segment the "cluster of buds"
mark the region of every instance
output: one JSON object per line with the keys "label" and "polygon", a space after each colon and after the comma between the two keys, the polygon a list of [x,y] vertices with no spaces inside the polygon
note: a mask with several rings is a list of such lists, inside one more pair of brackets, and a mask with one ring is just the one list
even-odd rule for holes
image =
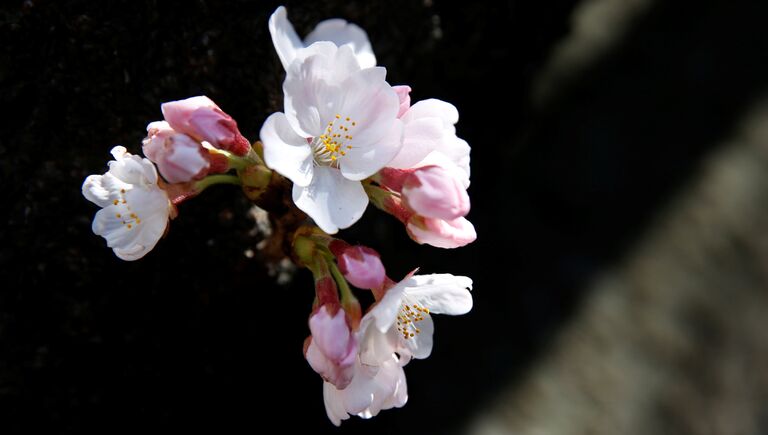
{"label": "cluster of buds", "polygon": [[[475,228],[466,218],[470,210],[470,146],[456,135],[458,111],[452,104],[432,98],[411,104],[410,86],[391,86],[386,80],[386,70],[378,65],[366,33],[359,27],[340,19],[324,20],[302,40],[295,31],[281,6],[270,17],[269,28],[277,54],[287,73],[283,84],[284,111],[270,115],[261,126],[260,141],[252,144],[240,133],[235,120],[204,95],[160,105],[164,120],[150,123],[141,147],[146,158],[130,154],[123,146],[114,147],[106,174],[88,176],[83,185],[84,196],[102,208],[94,218],[93,229],[122,260],[136,260],[147,254],[167,232],[168,221],[178,215],[177,205],[215,184],[239,184],[246,196],[269,213],[271,221],[280,225],[265,245],[313,272],[316,298],[308,320],[310,335],[305,341],[304,354],[311,368],[322,377],[325,406],[329,418],[336,426],[353,414],[368,419],[384,409],[403,406],[408,399],[404,367],[410,361],[430,356],[434,329],[432,314],[464,315],[472,306],[470,278],[445,274],[417,275],[415,270],[399,281],[389,278],[379,255],[373,248],[350,245],[334,235],[358,221],[370,203],[401,221],[413,241],[441,248],[458,248],[476,240]],[[372,292],[374,303],[363,309],[351,288]]]}

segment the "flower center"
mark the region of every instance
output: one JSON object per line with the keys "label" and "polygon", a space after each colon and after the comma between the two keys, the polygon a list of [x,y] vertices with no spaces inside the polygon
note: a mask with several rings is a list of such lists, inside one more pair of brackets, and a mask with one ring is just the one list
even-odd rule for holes
{"label": "flower center", "polygon": [[125,189],[120,189],[121,198],[113,200],[113,205],[118,206],[126,210],[121,213],[116,213],[116,218],[121,220],[121,224],[130,230],[135,226],[140,224],[141,220],[137,214],[131,211],[131,207],[127,204],[126,195],[125,197],[126,191]]}
{"label": "flower center", "polygon": [[356,127],[357,123],[349,117],[343,117],[339,114],[336,114],[334,119],[328,123],[325,133],[317,137],[313,138],[310,144],[313,150],[316,165],[338,167],[338,161],[341,157],[345,156],[348,151],[354,147],[351,144],[353,137],[350,131]]}
{"label": "flower center", "polygon": [[421,332],[417,325],[417,323],[424,320],[425,316],[429,314],[429,309],[417,304],[402,304],[397,319],[397,331],[407,340],[413,337]]}

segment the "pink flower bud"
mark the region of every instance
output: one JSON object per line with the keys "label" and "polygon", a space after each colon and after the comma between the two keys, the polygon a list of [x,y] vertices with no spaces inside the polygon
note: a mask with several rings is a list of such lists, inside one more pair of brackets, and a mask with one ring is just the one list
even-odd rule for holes
{"label": "pink flower bud", "polygon": [[147,158],[156,164],[162,176],[170,183],[181,183],[202,178],[207,175],[210,164],[207,158],[208,152],[202,148],[201,144],[185,134],[179,133],[172,129],[168,123],[160,121],[151,123],[147,127],[148,135],[143,141],[143,151]]}
{"label": "pink flower bud", "polygon": [[410,96],[411,88],[405,84],[400,86],[393,86],[392,88],[395,92],[399,98],[400,105],[397,117],[399,118],[409,110],[411,101]]}
{"label": "pink flower bud", "polygon": [[161,105],[162,112],[166,120],[173,129],[188,135],[200,141],[206,141],[217,148],[226,150],[241,156],[246,154],[250,148],[248,140],[239,132],[236,122],[229,115],[224,112],[211,100],[203,95],[182,100],[169,102]]}
{"label": "pink flower bud", "polygon": [[386,277],[385,269],[381,261],[378,253],[373,249],[363,246],[358,245],[345,248],[337,258],[339,267],[345,278],[354,286],[363,289],[375,289],[381,287]]}
{"label": "pink flower bud", "polygon": [[345,311],[337,308],[334,314],[327,305],[323,305],[309,318],[309,325],[312,336],[311,341],[306,349],[306,358],[311,367],[327,381],[335,385],[337,389],[345,389],[351,381],[354,373],[354,365],[358,351],[358,343],[347,322]]}
{"label": "pink flower bud", "polygon": [[441,167],[435,166],[427,166],[418,169],[409,175],[403,182],[402,193],[406,205],[418,214],[427,218],[450,220],[465,216],[470,210],[470,199],[462,183]]}
{"label": "pink flower bud", "polygon": [[414,215],[408,222],[406,228],[409,235],[413,240],[421,244],[427,244],[441,248],[455,248],[464,246],[474,241],[477,236],[474,227],[466,218],[462,217],[452,220],[445,220],[430,218]]}

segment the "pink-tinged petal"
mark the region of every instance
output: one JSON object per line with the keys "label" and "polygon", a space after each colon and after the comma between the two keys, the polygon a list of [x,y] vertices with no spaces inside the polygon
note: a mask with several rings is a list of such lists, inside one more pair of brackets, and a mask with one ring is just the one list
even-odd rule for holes
{"label": "pink-tinged petal", "polygon": [[324,305],[315,313],[310,318],[309,325],[313,341],[326,356],[335,363],[350,365],[354,360],[354,356],[357,352],[357,346],[355,338],[352,335],[347,322],[345,311],[339,308],[334,316],[328,312],[328,307]]}
{"label": "pink-tinged petal", "polygon": [[421,118],[434,117],[441,119],[445,127],[452,132],[455,132],[453,125],[457,123],[459,119],[459,113],[455,106],[442,100],[434,99],[426,99],[418,102],[411,106],[409,110],[402,117],[403,121],[407,123],[412,120]]}
{"label": "pink-tinged petal", "polygon": [[339,389],[343,389],[347,387],[353,379],[354,373],[354,354],[350,363],[342,366],[325,355],[315,341],[311,340],[306,352],[306,359],[314,371],[321,375],[324,380],[334,385]]}
{"label": "pink-tinged petal", "polygon": [[395,91],[398,96],[400,104],[398,113],[397,117],[399,118],[403,116],[407,112],[410,107],[411,100],[410,95],[411,90],[410,86],[404,85],[399,85],[397,86],[393,86],[393,90]]}
{"label": "pink-tinged petal", "polygon": [[334,43],[338,46],[349,46],[353,51],[361,67],[366,68],[372,67],[376,65],[376,59],[366,32],[358,26],[341,19],[330,19],[319,23],[313,31],[308,34],[304,40],[305,46],[320,41],[329,41]]}
{"label": "pink-tinged petal", "polygon": [[291,63],[295,59],[297,51],[304,47],[293,26],[287,18],[287,12],[285,6],[279,6],[270,17],[269,22],[269,29],[272,39],[273,44],[284,69],[287,70]]}
{"label": "pink-tinged petal", "polygon": [[428,308],[431,313],[457,315],[465,314],[471,310],[473,303],[470,291],[473,285],[472,280],[465,276],[456,276],[449,274],[431,274],[429,275],[414,275],[405,281],[405,292],[408,298],[415,300],[420,304]]}
{"label": "pink-tinged petal", "polygon": [[452,220],[466,215],[470,209],[470,199],[461,182],[454,177],[447,171],[437,166],[427,166],[416,170],[405,179],[402,190],[402,194],[407,205],[419,215],[429,218]]}
{"label": "pink-tinged petal", "polygon": [[[469,155],[467,152],[465,160],[458,160],[464,164],[464,166],[460,166],[451,158],[439,151],[433,151],[413,167],[436,166],[440,167],[451,174],[451,176],[458,180],[465,189],[469,187],[470,183],[469,176]],[[456,138],[458,141],[467,143],[457,138]]]}
{"label": "pink-tinged petal", "polygon": [[271,168],[300,186],[307,186],[311,183],[314,171],[312,151],[305,138],[297,134],[291,126],[284,113],[278,112],[267,118],[260,132],[260,137],[263,144],[265,163]]}
{"label": "pink-tinged petal", "polygon": [[344,275],[345,279],[350,282],[353,286],[363,289],[372,289],[381,287],[386,277],[385,269],[377,252],[369,247],[359,246],[351,246],[343,250],[337,257],[337,261],[340,269]]}
{"label": "pink-tinged petal", "polygon": [[189,124],[193,113],[197,110],[202,108],[211,110],[219,107],[209,98],[205,96],[196,96],[185,99],[168,102],[161,104],[161,110],[165,120],[171,128],[177,131],[187,133],[191,128]]}
{"label": "pink-tinged petal", "polygon": [[465,218],[460,218],[450,221],[428,218],[423,218],[416,215],[408,221],[406,228],[409,235],[413,240],[421,244],[428,244],[436,247],[450,249],[464,246],[474,241],[477,236],[473,225]]}
{"label": "pink-tinged petal", "polygon": [[433,151],[438,148],[444,137],[444,126],[442,121],[438,118],[425,118],[415,119],[404,124],[403,145],[400,151],[388,165],[389,167],[405,169],[413,168]]}
{"label": "pink-tinged petal", "polygon": [[331,167],[317,166],[314,170],[314,175],[310,184],[305,187],[294,184],[292,194],[294,202],[298,208],[308,214],[323,231],[329,234],[334,234],[340,229],[347,228],[359,220],[368,205],[368,197],[360,182],[349,180],[343,177],[337,169]]}
{"label": "pink-tinged petal", "polygon": [[180,183],[202,178],[207,174],[210,164],[207,157],[208,153],[202,148],[201,144],[185,134],[179,133],[172,129],[167,122],[154,122],[147,125],[148,135],[143,141],[143,153],[156,164],[161,175],[170,183]]}
{"label": "pink-tinged petal", "polygon": [[244,155],[250,150],[250,144],[247,139],[243,137],[238,128],[237,124],[231,116],[224,112],[211,100],[203,95],[182,100],[169,102],[160,105],[165,119],[172,128],[178,132],[186,134],[199,141],[209,142],[212,146],[229,151],[237,155]]}

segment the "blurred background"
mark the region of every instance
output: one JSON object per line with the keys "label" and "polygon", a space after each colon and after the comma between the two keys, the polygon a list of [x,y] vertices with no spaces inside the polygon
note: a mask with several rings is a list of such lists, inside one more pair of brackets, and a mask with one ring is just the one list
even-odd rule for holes
{"label": "blurred background", "polygon": [[411,242],[397,221],[370,208],[360,223],[340,236],[379,249],[391,275],[399,277],[418,265],[424,273],[448,272],[473,277],[475,309],[463,317],[437,316],[433,356],[407,365],[409,403],[369,421],[353,418],[336,430],[326,419],[319,380],[301,354],[313,292],[310,273],[263,262],[255,246],[261,238],[248,202],[237,189],[221,185],[184,204],[167,237],[144,260],[121,263],[89,227],[97,208],[80,196],[80,187],[87,174],[104,172],[111,147],[120,144],[137,153],[148,122],[161,118],[159,103],[205,93],[236,119],[244,135],[254,141],[265,117],[282,108],[282,69],[271,45],[266,22],[278,1],[14,0],[0,5],[0,102],[5,109],[0,126],[0,283],[0,433],[114,433],[204,431],[212,433],[260,433],[275,424],[279,432],[306,428],[314,433],[535,434],[764,434],[768,432],[768,42],[765,32],[768,1],[577,0],[473,2],[437,0],[286,2],[290,18],[302,36],[323,19],[340,16],[364,27],[391,84],[410,84],[413,99],[438,98],[454,103],[462,113],[457,132],[472,145],[472,220],[479,241],[458,251],[423,247]]}

